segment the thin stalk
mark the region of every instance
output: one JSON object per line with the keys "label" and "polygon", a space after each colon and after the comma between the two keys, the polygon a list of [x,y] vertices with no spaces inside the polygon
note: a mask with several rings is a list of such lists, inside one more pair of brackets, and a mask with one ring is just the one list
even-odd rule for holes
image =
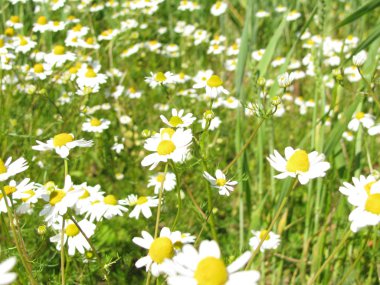
{"label": "thin stalk", "polygon": [[319,269],[312,277],[307,284],[308,285],[314,284],[317,279],[322,272],[332,260],[335,256],[345,244],[351,232],[352,231],[348,230],[343,237],[339,244],[335,248],[328,258],[325,261]]}
{"label": "thin stalk", "polygon": [[253,260],[260,250],[261,247],[264,242],[272,229],[279,218],[282,211],[286,204],[289,197],[289,194],[295,189],[298,184],[298,179],[295,179],[295,180],[292,186],[288,188],[288,189],[279,207],[276,212],[274,217],[265,234],[260,241],[260,242],[257,247],[253,252],[252,255],[247,264],[245,270],[248,270],[252,264]]}
{"label": "thin stalk", "polygon": [[27,257],[26,256],[22,249],[21,245],[18,239],[18,234],[14,224],[13,213],[12,215],[12,210],[7,200],[7,196],[3,187],[0,187],[1,188],[1,192],[6,205],[9,222],[14,238],[14,239],[16,246],[18,252],[22,263],[26,271],[29,280],[32,285],[38,284],[37,283],[33,276],[32,269]]}
{"label": "thin stalk", "polygon": [[177,212],[175,219],[173,223],[172,228],[174,230],[179,218],[182,206],[181,191],[180,184],[180,180],[177,169],[174,163],[172,161],[171,166],[175,174],[176,180],[177,201],[178,205]]}
{"label": "thin stalk", "polygon": [[61,238],[61,242],[60,240],[61,245],[61,249],[60,253],[61,259],[61,284],[64,285],[65,285],[65,261],[64,244],[64,240],[65,224],[65,220],[63,216],[62,217],[62,221]]}

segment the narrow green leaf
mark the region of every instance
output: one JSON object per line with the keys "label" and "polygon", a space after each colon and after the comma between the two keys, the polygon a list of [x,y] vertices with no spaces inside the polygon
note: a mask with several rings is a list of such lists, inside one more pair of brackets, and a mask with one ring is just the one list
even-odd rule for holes
{"label": "narrow green leaf", "polygon": [[339,23],[338,24],[336,27],[337,28],[341,27],[350,23],[354,21],[368,13],[372,12],[375,9],[380,6],[380,1],[378,0],[372,0],[363,5],[359,8],[349,15]]}

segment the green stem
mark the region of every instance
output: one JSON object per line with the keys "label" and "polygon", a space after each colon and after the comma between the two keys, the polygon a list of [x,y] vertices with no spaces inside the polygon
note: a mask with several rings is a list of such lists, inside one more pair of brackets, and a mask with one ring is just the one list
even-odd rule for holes
{"label": "green stem", "polygon": [[245,269],[248,270],[252,264],[253,261],[255,257],[258,253],[262,245],[266,239],[272,229],[279,218],[282,211],[286,204],[289,197],[289,194],[295,189],[298,184],[298,179],[295,179],[295,180],[292,186],[287,190],[283,199],[279,207],[276,212],[274,217],[271,223],[266,231],[264,235],[261,239],[260,242],[257,247],[253,252],[251,257],[247,264]]}
{"label": "green stem", "polygon": [[63,215],[62,217],[62,221],[61,238],[61,242],[60,240],[61,245],[61,249],[60,253],[61,257],[61,284],[64,285],[65,285],[65,259],[64,246],[64,242],[65,224],[65,220]]}
{"label": "green stem", "polygon": [[345,244],[351,232],[352,231],[348,230],[343,237],[340,242],[335,248],[328,258],[325,261],[319,269],[312,277],[307,284],[308,285],[314,284],[317,279],[322,272],[332,260],[335,256]]}
{"label": "green stem", "polygon": [[182,206],[181,192],[180,183],[178,172],[174,163],[171,163],[172,168],[175,174],[176,180],[177,201],[178,205],[177,212],[175,219],[173,223],[172,228],[174,230],[179,218]]}

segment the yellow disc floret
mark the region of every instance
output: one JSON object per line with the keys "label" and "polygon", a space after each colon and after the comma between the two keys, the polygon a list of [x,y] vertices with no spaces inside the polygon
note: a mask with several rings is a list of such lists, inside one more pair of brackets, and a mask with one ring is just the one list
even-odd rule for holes
{"label": "yellow disc floret", "polygon": [[74,138],[71,134],[65,133],[60,133],[62,134],[55,135],[53,139],[53,145],[56,147],[60,147],[66,145],[68,143],[73,141],[74,139]]}
{"label": "yellow disc floret", "polygon": [[68,237],[72,237],[78,235],[80,231],[78,227],[74,224],[72,224],[68,225],[65,229],[65,233]]}
{"label": "yellow disc floret", "polygon": [[207,80],[207,84],[208,86],[213,88],[221,86],[223,83],[219,76],[215,75],[213,75]]}
{"label": "yellow disc floret", "polygon": [[309,170],[310,164],[307,152],[303,150],[296,150],[287,162],[286,166],[286,170],[290,172],[306,172]]}
{"label": "yellow disc floret", "polygon": [[65,47],[61,45],[58,45],[54,47],[53,52],[55,55],[63,55],[65,52]]}
{"label": "yellow disc floret", "polygon": [[91,126],[100,126],[102,123],[99,119],[95,118],[92,118],[90,121]]}
{"label": "yellow disc floret", "polygon": [[104,199],[104,203],[108,205],[117,205],[118,203],[118,202],[117,198],[113,195],[107,195]]}
{"label": "yellow disc floret", "polygon": [[377,194],[373,194],[369,195],[365,204],[365,210],[371,213],[376,215],[380,215],[380,193],[375,193]]}
{"label": "yellow disc floret", "polygon": [[174,152],[176,148],[176,147],[172,141],[170,140],[162,140],[159,144],[157,148],[157,153],[160,155],[168,155]]}
{"label": "yellow disc floret", "polygon": [[154,79],[158,82],[163,82],[167,79],[163,72],[158,72],[155,76],[155,77]]}
{"label": "yellow disc floret", "polygon": [[6,173],[7,171],[7,169],[2,159],[0,159],[0,174]]}
{"label": "yellow disc floret", "polygon": [[40,16],[37,20],[37,24],[42,25],[46,25],[47,23],[47,18],[44,16]]}
{"label": "yellow disc floret", "polygon": [[228,280],[228,273],[226,267],[224,263],[221,259],[213,257],[206,257],[199,262],[194,274],[194,278],[196,279],[198,285],[224,285]]}
{"label": "yellow disc floret", "polygon": [[54,206],[62,200],[66,195],[66,193],[64,191],[60,190],[55,190],[50,193],[49,200],[50,205]]}
{"label": "yellow disc floret", "polygon": [[270,239],[270,235],[268,231],[267,230],[263,230],[261,231],[259,236],[261,240],[264,240],[265,235],[266,236],[265,240],[269,240]]}
{"label": "yellow disc floret", "polygon": [[169,259],[173,257],[174,253],[174,249],[172,241],[169,238],[165,237],[159,237],[154,240],[151,245],[149,251],[149,255],[152,259],[155,262],[159,264],[163,262],[165,259]]}
{"label": "yellow disc floret", "polygon": [[33,68],[34,72],[37,73],[41,73],[45,70],[44,69],[43,65],[38,63],[39,64],[35,64]]}

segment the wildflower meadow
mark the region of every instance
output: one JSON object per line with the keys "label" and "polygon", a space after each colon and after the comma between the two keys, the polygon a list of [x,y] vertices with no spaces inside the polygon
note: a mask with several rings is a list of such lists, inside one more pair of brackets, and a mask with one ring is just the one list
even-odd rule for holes
{"label": "wildflower meadow", "polygon": [[14,284],[219,285],[280,285],[285,284],[380,285],[380,87],[380,0],[0,0],[0,285]]}

